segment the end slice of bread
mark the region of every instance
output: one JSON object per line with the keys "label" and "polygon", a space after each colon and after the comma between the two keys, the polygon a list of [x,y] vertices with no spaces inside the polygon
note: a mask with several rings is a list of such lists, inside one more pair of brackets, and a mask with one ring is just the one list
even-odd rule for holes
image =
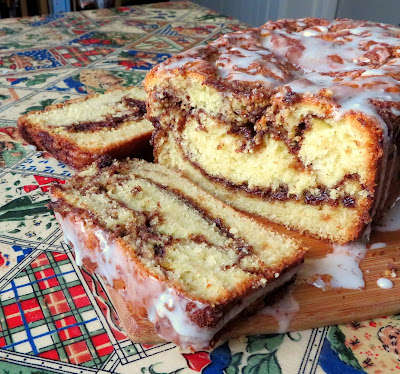
{"label": "end slice of bread", "polygon": [[146,118],[145,93],[140,87],[112,89],[103,94],[95,94],[49,106],[43,111],[30,112],[18,119],[18,128],[21,135],[26,141],[50,153],[59,160],[76,169],[81,169],[104,155],[108,155],[115,158],[124,158],[131,156],[147,158],[151,151],[149,141],[154,127]]}

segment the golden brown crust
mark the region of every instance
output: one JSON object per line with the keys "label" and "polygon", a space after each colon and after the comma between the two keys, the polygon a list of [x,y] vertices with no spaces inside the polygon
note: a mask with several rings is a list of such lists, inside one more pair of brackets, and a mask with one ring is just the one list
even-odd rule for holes
{"label": "golden brown crust", "polygon": [[81,148],[66,138],[61,136],[53,136],[50,133],[34,127],[26,120],[25,116],[18,119],[18,129],[21,136],[27,143],[35,145],[41,149],[50,153],[57,159],[78,170],[82,169],[105,155],[109,155],[117,159],[122,159],[128,157],[138,157],[150,160],[152,156],[152,150],[149,142],[153,131],[144,133],[132,139],[115,143],[109,147],[105,147],[95,153],[91,153]]}
{"label": "golden brown crust", "polygon": [[[275,88],[303,79],[310,79],[307,73],[314,71],[323,76],[336,78],[335,83],[353,88],[368,89],[375,85],[370,82],[364,86],[362,72],[393,62],[399,56],[397,47],[400,30],[394,26],[359,20],[338,19],[333,21],[308,17],[301,20],[291,19],[270,21],[260,27],[228,34],[205,46],[200,46],[174,56],[151,70],[145,78],[144,87],[148,90],[155,85],[160,77],[173,71],[177,74],[215,87],[220,90],[243,96],[243,87],[235,87],[236,83],[241,82],[255,89],[259,88],[263,77],[274,78],[263,88]],[[234,58],[242,55],[249,60],[236,66]],[[389,84],[386,92],[398,92],[398,86]],[[244,50],[260,53],[261,61],[252,54],[246,55]],[[383,76],[396,78],[396,74],[389,69]],[[315,39],[318,43],[315,47],[306,41]],[[301,59],[310,52],[314,52],[307,61]],[[360,44],[351,44],[353,38],[359,38]],[[238,72],[253,75],[254,79],[238,74]],[[333,47],[332,52],[329,48],[330,43]],[[324,56],[325,52],[333,54]],[[347,81],[346,77],[354,78]],[[327,46],[327,51],[321,50]],[[350,49],[354,52],[347,54]],[[314,56],[317,52],[321,56]],[[225,68],[229,70],[222,73]]]}

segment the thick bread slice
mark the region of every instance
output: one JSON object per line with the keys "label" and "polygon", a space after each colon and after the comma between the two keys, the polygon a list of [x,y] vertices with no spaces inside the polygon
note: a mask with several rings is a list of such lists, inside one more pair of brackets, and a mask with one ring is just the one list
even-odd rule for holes
{"label": "thick bread slice", "polygon": [[76,169],[81,169],[104,155],[109,155],[115,158],[124,158],[131,156],[147,158],[151,152],[149,141],[154,128],[146,118],[145,91],[137,87],[112,89],[103,94],[95,94],[49,106],[43,111],[30,112],[18,119],[18,128],[21,135],[27,142],[47,151],[59,160]]}
{"label": "thick bread slice", "polygon": [[153,323],[159,335],[186,348],[201,349],[209,346],[215,334],[228,322],[254,301],[286,283],[294,276],[303,258],[305,250],[298,241],[278,233],[216,199],[178,173],[163,166],[137,160],[95,164],[75,176],[64,185],[53,187],[51,191],[53,208],[64,232],[65,240],[72,244],[76,254],[77,263],[102,276],[120,295],[128,304],[132,315],[146,317]]}

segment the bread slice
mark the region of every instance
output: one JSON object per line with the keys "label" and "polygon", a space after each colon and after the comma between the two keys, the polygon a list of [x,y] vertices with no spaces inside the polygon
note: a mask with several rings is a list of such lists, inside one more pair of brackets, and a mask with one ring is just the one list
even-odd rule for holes
{"label": "bread slice", "polygon": [[399,59],[400,29],[393,26],[363,21],[339,20],[308,19],[271,21],[261,27],[226,35],[206,46],[200,46],[172,57],[151,70],[143,83],[148,95],[148,115],[157,129],[154,134],[155,160],[167,166],[178,168],[194,181],[222,200],[241,210],[257,214],[275,222],[319,238],[342,244],[357,238],[372,219],[380,216],[398,198],[400,191],[399,159],[397,149],[400,144],[400,64]]}
{"label": "bread slice", "polygon": [[18,119],[18,128],[21,135],[29,144],[33,144],[50,153],[59,160],[76,169],[80,169],[88,165],[106,154],[116,158],[126,158],[127,156],[146,157],[152,152],[149,142],[153,129],[152,125],[145,117],[146,112],[145,93],[141,87],[124,88],[112,89],[103,94],[95,94],[49,106],[45,110],[28,113]]}
{"label": "bread slice", "polygon": [[157,333],[168,341],[172,341],[184,348],[201,349],[210,346],[216,333],[229,321],[250,304],[291,280],[302,262],[305,250],[298,241],[278,233],[216,199],[176,172],[159,165],[137,160],[117,161],[111,164],[101,161],[76,175],[64,185],[51,188],[52,207],[64,233],[65,240],[73,245],[77,263],[98,274],[128,303],[131,315],[146,317],[155,325]]}

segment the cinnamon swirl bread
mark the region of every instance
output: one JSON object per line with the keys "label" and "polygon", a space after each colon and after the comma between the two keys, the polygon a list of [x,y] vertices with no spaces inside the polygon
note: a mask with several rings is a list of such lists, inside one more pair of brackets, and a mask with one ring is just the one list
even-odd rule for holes
{"label": "cinnamon swirl bread", "polygon": [[109,155],[116,158],[124,158],[128,156],[147,157],[152,152],[149,143],[153,127],[146,117],[145,92],[139,87],[112,89],[103,94],[95,94],[49,106],[45,110],[28,113],[18,119],[18,128],[21,135],[27,142],[51,153],[54,157],[76,169],[81,169],[104,155]]}
{"label": "cinnamon swirl bread", "polygon": [[[147,316],[162,337],[185,348],[200,349],[208,347],[216,333],[229,321],[250,304],[291,280],[302,261],[305,251],[297,241],[272,230],[216,199],[176,172],[169,170],[164,166],[137,160],[115,161],[112,165],[101,160],[78,174],[64,184],[51,188],[52,206],[64,233],[65,240],[71,243],[75,252],[77,263],[102,276],[129,306],[129,313],[134,316]],[[127,309],[120,313],[127,319]]]}
{"label": "cinnamon swirl bread", "polygon": [[308,19],[271,21],[258,28],[228,34],[205,46],[201,46],[172,57],[151,70],[144,83],[148,98],[148,115],[157,128],[154,134],[155,159],[162,164],[180,169],[194,181],[224,201],[241,210],[253,213],[313,236],[339,243],[344,243],[356,239],[371,220],[381,215],[398,197],[400,188],[398,147],[400,142],[400,28],[388,25],[362,21]]}

